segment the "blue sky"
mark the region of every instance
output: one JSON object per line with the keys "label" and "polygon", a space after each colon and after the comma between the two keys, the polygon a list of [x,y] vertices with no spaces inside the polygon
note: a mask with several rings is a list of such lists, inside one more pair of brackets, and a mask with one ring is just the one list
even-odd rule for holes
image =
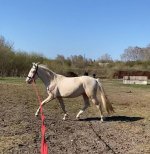
{"label": "blue sky", "polygon": [[0,35],[4,36],[6,40],[14,43],[15,50],[20,50],[24,51],[41,53],[50,59],[55,58],[59,54],[69,58],[72,55],[82,55],[88,58],[97,59],[107,52],[114,60],[119,59],[124,50],[130,46],[135,46],[146,47],[150,42],[150,0],[0,0]]}

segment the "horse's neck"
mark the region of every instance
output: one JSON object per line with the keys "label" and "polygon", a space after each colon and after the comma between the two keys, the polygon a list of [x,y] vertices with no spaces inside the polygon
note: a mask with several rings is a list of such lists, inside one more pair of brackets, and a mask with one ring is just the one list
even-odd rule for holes
{"label": "horse's neck", "polygon": [[48,72],[42,69],[39,69],[38,74],[39,78],[42,80],[46,87],[48,87],[54,80],[55,76],[52,72]]}

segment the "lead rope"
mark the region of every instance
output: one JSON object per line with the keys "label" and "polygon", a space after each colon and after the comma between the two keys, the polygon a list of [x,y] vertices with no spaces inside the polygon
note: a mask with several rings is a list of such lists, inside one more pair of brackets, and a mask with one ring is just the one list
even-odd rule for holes
{"label": "lead rope", "polygon": [[46,142],[45,135],[46,127],[44,123],[45,117],[43,113],[42,107],[41,102],[42,104],[41,97],[40,96],[37,88],[34,79],[32,83],[32,84],[36,94],[39,102],[40,104],[40,112],[42,124],[41,127],[41,154],[48,154],[48,146]]}

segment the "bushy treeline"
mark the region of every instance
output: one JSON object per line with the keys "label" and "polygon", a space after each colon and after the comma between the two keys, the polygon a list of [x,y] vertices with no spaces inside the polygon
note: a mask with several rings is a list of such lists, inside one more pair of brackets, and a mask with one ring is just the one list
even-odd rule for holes
{"label": "bushy treeline", "polygon": [[144,71],[150,70],[150,49],[149,47],[145,48],[137,48],[137,47],[125,49],[123,54],[121,55],[122,61],[114,61],[111,57],[110,55],[106,54],[102,55],[101,57],[96,60],[88,59],[81,55],[74,55],[66,58],[62,55],[56,55],[58,56],[54,59],[49,59],[40,54],[34,53],[29,53],[21,51],[15,51],[12,44],[6,41],[4,37],[0,37],[0,76],[27,76],[28,72],[32,65],[32,62],[39,62],[43,64],[45,64],[51,69],[56,72],[60,74],[66,74],[66,72],[73,72],[79,75],[83,75],[85,71],[89,73],[89,75],[95,74],[99,77],[104,77],[108,78],[113,77],[113,75],[116,71],[121,70],[127,70],[125,71],[132,70],[146,70]]}
{"label": "bushy treeline", "polygon": [[3,38],[5,37],[0,37],[0,76],[25,76],[27,72],[31,66],[32,62],[34,61],[38,61],[42,63],[43,62],[45,58],[42,56],[35,53],[29,54],[27,52],[23,52],[15,51],[14,52],[13,45],[8,42]]}
{"label": "bushy treeline", "polygon": [[43,57],[39,57],[38,55],[34,54],[28,54],[24,52],[19,52],[5,51],[5,53],[0,50],[0,76],[25,76],[27,73],[27,69],[28,71],[31,66],[32,62],[37,60],[38,61],[42,62],[43,61]]}
{"label": "bushy treeline", "polygon": [[82,73],[82,69],[86,67],[88,65],[92,65],[94,61],[85,59],[84,57],[80,55],[76,56],[72,56],[68,58],[66,58],[62,55],[56,55],[58,56],[54,59],[49,59],[45,57],[41,54],[34,53],[29,53],[21,51],[15,51],[12,44],[6,41],[4,37],[0,37],[0,76],[26,76],[28,72],[32,65],[32,62],[38,62],[44,64],[45,64],[52,70],[62,74],[65,74],[65,72],[70,71],[77,71],[77,73]]}

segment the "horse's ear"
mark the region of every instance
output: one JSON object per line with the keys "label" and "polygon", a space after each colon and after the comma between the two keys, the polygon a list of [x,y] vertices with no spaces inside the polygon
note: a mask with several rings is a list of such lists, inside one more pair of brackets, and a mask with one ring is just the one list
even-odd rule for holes
{"label": "horse's ear", "polygon": [[33,62],[32,65],[36,67],[37,66],[41,63],[38,62],[38,63]]}

